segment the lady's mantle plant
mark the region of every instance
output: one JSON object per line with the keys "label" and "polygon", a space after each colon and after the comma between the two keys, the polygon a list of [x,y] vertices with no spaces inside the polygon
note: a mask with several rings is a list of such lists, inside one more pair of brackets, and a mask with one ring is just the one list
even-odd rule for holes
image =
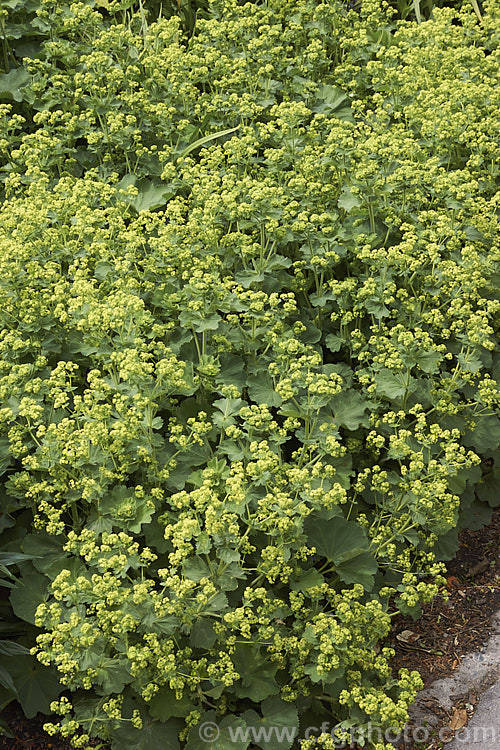
{"label": "lady's mantle plant", "polygon": [[[64,695],[51,706],[62,718],[46,727],[82,748],[97,736],[117,747],[209,750],[198,729],[206,720],[221,723],[217,747],[247,749],[253,734],[233,742],[235,728],[281,726],[300,733],[323,717],[344,729],[401,726],[421,680],[415,672],[391,678],[385,641],[394,611],[414,612],[439,591],[442,559],[452,556],[459,525],[484,522],[498,498],[499,420],[498,293],[498,30],[493,2],[480,27],[473,13],[441,9],[423,25],[392,21],[389,9],[366,0],[359,15],[341,5],[279,0],[265,6],[216,1],[188,39],[175,18],[154,20],[143,13],[122,16],[118,3],[42,3],[37,16],[53,18],[52,34],[39,56],[27,61],[32,124],[10,104],[2,104],[5,194],[0,227],[2,462],[5,510],[2,520],[4,549],[23,552],[10,601],[16,615],[37,627],[36,644],[25,639],[40,664],[56,670]],[[334,746],[335,738],[324,736],[301,742],[303,750]],[[291,744],[275,738],[260,747],[282,750]]]}

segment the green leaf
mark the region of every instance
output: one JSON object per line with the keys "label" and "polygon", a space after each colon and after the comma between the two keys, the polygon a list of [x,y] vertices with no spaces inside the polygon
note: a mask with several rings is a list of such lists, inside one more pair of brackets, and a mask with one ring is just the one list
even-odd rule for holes
{"label": "green leaf", "polygon": [[29,649],[18,643],[13,641],[0,640],[0,654],[9,656],[21,654],[29,654]]}
{"label": "green leaf", "polygon": [[494,467],[489,473],[484,476],[480,484],[476,488],[476,494],[481,501],[488,503],[490,507],[494,508],[500,505],[500,468]]}
{"label": "green leaf", "polygon": [[153,518],[151,522],[146,525],[142,528],[141,532],[145,539],[147,547],[152,547],[154,551],[162,554],[170,550],[171,550],[170,542],[165,539],[164,534],[164,526],[160,524],[157,518]]}
{"label": "green leaf", "polygon": [[198,333],[208,330],[216,330],[218,327],[222,317],[217,313],[206,313],[206,314],[196,310],[182,310],[179,315],[179,320],[181,325],[186,328],[192,328],[197,333]]}
{"label": "green leaf", "polygon": [[116,190],[120,191],[121,190],[126,190],[130,185],[134,185],[137,181],[137,174],[129,174],[123,176],[120,181],[116,183]]}
{"label": "green leaf", "polygon": [[344,673],[344,669],[342,667],[331,669],[327,672],[318,672],[317,664],[310,664],[305,667],[304,671],[310,678],[312,682],[317,683],[333,682]]}
{"label": "green leaf", "polygon": [[246,270],[235,273],[235,281],[239,284],[245,289],[249,288],[252,283],[261,282],[264,280],[265,276],[262,271],[250,270]]}
{"label": "green leaf", "polygon": [[224,593],[220,592],[210,599],[210,600],[205,606],[203,611],[206,613],[215,613],[219,614],[227,610],[228,606],[228,601],[227,597]]}
{"label": "green leaf", "polygon": [[269,406],[280,406],[282,403],[282,397],[274,389],[272,380],[270,375],[262,373],[262,374],[249,377],[247,383],[248,392],[252,400],[259,404],[265,404]]}
{"label": "green leaf", "polygon": [[461,528],[465,528],[471,530],[476,531],[489,524],[491,521],[493,511],[491,507],[477,500],[475,500],[460,516],[460,520]]}
{"label": "green leaf", "polygon": [[201,618],[195,622],[190,631],[190,643],[194,648],[211,649],[217,639],[217,635],[214,630],[212,622],[207,618]]}
{"label": "green leaf", "polygon": [[247,738],[246,725],[243,719],[235,716],[226,716],[219,722],[215,711],[209,711],[202,716],[199,724],[191,729],[188,736],[188,740],[184,750],[246,750],[250,743],[250,738]]}
{"label": "green leaf", "polygon": [[193,327],[196,333],[201,333],[207,330],[217,330],[219,324],[222,319],[218,313],[213,313],[207,317],[202,319],[198,322],[193,322]]}
{"label": "green leaf", "polygon": [[179,621],[177,617],[173,615],[168,615],[164,617],[158,617],[152,621],[151,628],[154,632],[161,633],[165,635],[172,635],[178,631],[179,625]]}
{"label": "green leaf", "polygon": [[6,94],[17,102],[22,102],[24,97],[22,90],[29,82],[31,77],[24,67],[19,67],[13,69],[6,73],[0,75],[0,98],[4,98]]}
{"label": "green leaf", "polygon": [[336,335],[332,334],[328,334],[325,338],[325,345],[330,351],[334,353],[340,350],[344,340],[340,337]]}
{"label": "green leaf", "polygon": [[130,201],[129,205],[138,213],[146,211],[154,210],[163,206],[175,195],[175,190],[170,186],[159,180],[146,178],[137,180],[136,175],[126,175],[117,186],[119,188],[124,188],[134,184],[138,191],[138,195]]}
{"label": "green leaf", "polygon": [[466,446],[470,446],[480,454],[490,450],[496,450],[500,444],[500,418],[494,415],[487,416],[477,416],[473,418],[475,423],[475,428],[471,430],[467,430],[464,436],[463,441]]}
{"label": "green leaf", "polygon": [[[210,698],[219,699],[225,690],[224,684],[216,681],[215,686],[209,687],[203,687],[203,693]],[[212,684],[211,682],[207,684]]]}
{"label": "green leaf", "polygon": [[[115,267],[107,261],[99,261],[96,265],[94,273],[94,277],[99,281],[103,281],[109,274],[110,272],[115,270]],[[95,347],[90,347],[93,349]]]}
{"label": "green leaf", "polygon": [[42,533],[29,534],[24,537],[22,543],[23,550],[28,551],[32,554],[34,567],[40,572],[53,579],[63,569],[68,558],[62,547],[66,540],[64,536],[54,536],[41,532]]}
{"label": "green leaf", "polygon": [[221,575],[217,575],[216,580],[216,584],[224,591],[231,591],[237,589],[239,584],[238,581],[246,579],[246,573],[236,562],[232,562],[226,567]]}
{"label": "green leaf", "polygon": [[49,581],[44,575],[36,573],[32,573],[22,577],[12,590],[10,596],[10,601],[14,612],[18,617],[34,625],[35,621],[35,613],[38,605],[48,598],[48,591]]}
{"label": "green leaf", "polygon": [[245,454],[244,450],[233,441],[228,440],[224,440],[221,444],[219,448],[219,452],[227,456],[231,462],[242,460],[244,458]]}
{"label": "green leaf", "polygon": [[242,717],[249,729],[249,734],[254,743],[265,750],[290,750],[297,736],[299,721],[297,708],[292,704],[286,703],[276,695],[265,700],[261,703],[262,716],[252,710],[244,712]]}
{"label": "green leaf", "polygon": [[367,427],[369,426],[368,416],[364,414],[370,407],[370,403],[357,391],[351,389],[334,395],[330,400],[330,408],[332,411],[336,422],[350,430],[355,430],[361,425]]}
{"label": "green leaf", "polygon": [[321,339],[322,333],[315,324],[304,315],[303,315],[301,319],[302,324],[304,325],[306,330],[300,332],[299,336],[301,341],[307,344],[312,344],[316,343]]}
{"label": "green leaf", "polygon": [[242,407],[247,404],[241,399],[236,399],[222,398],[224,399],[219,399],[213,402],[213,406],[214,406],[226,417],[237,416],[239,413]]}
{"label": "green leaf", "polygon": [[0,686],[4,687],[8,691],[18,698],[17,690],[10,673],[5,667],[0,664]]}
{"label": "green leaf", "polygon": [[478,358],[472,355],[467,357],[465,354],[461,353],[457,355],[457,360],[461,366],[464,371],[469,372],[475,373],[484,367],[483,362]]}
{"label": "green leaf", "polygon": [[354,522],[338,517],[326,520],[312,514],[304,521],[304,529],[307,535],[308,544],[315,547],[318,554],[333,562],[335,569],[341,580],[347,583],[361,583],[366,590],[371,590],[374,582],[374,575],[378,569],[377,562],[369,551],[369,543],[364,529]]}
{"label": "green leaf", "polygon": [[292,265],[291,259],[284,256],[276,253],[269,259],[265,263],[265,267],[266,271],[273,270],[288,268]]}
{"label": "green leaf", "polygon": [[418,352],[415,357],[416,363],[422,371],[428,374],[433,374],[437,372],[439,368],[439,364],[443,358],[443,354],[431,350],[426,352]]}
{"label": "green leaf", "polygon": [[403,398],[407,392],[411,392],[413,384],[413,379],[408,380],[407,374],[403,372],[398,372],[394,373],[387,368],[383,368],[375,375],[375,380],[377,387],[377,392],[392,400],[395,399]]}
{"label": "green leaf", "polygon": [[111,750],[141,750],[179,750],[178,734],[181,729],[177,722],[171,722],[166,723],[152,722],[143,717],[143,725],[141,729],[136,729],[129,724],[122,727],[112,732],[112,739]]}
{"label": "green leaf", "polygon": [[[96,520],[101,516],[107,516],[112,519],[112,525],[129,530],[134,533],[140,533],[141,529],[143,525],[149,523],[155,511],[155,507],[152,507],[143,500],[136,497],[134,489],[121,484],[113,487],[99,503],[95,514]],[[106,520],[101,518],[102,529],[108,531],[109,530],[109,521],[106,525]],[[99,528],[98,522],[96,527]]]}
{"label": "green leaf", "polygon": [[213,455],[209,446],[206,444],[202,445],[195,445],[191,446],[182,453],[176,459],[177,463],[177,467],[171,471],[167,481],[168,485],[178,490],[182,489],[191,473],[193,467],[202,465],[207,463]]}
{"label": "green leaf", "polygon": [[481,232],[475,227],[470,225],[464,226],[464,233],[467,240],[472,241],[478,241],[484,244],[486,243],[485,235]]}
{"label": "green leaf", "polygon": [[101,687],[101,692],[107,695],[122,692],[124,686],[132,682],[134,679],[128,670],[126,665],[129,662],[121,662],[115,658],[107,658],[102,655],[95,667],[96,671],[96,681]]}
{"label": "green leaf", "polygon": [[324,578],[316,569],[312,568],[304,572],[297,578],[292,578],[290,581],[290,588],[294,591],[303,591],[312,587],[318,586],[324,583]]}
{"label": "green leaf", "polygon": [[216,383],[227,385],[234,385],[241,391],[244,387],[246,383],[246,375],[244,369],[245,362],[240,356],[229,354],[225,354],[220,357],[221,369],[220,373],[216,377]]}
{"label": "green leaf", "polygon": [[[14,739],[14,736],[10,730],[10,728],[6,721],[4,719],[0,718],[0,736],[6,737],[10,739]],[[3,701],[1,705],[5,705]]]}
{"label": "green leaf", "polygon": [[158,719],[163,722],[166,722],[173,717],[181,718],[186,716],[194,709],[194,704],[185,696],[181,699],[177,699],[175,691],[166,686],[162,686],[149,703],[149,712],[153,718]]}
{"label": "green leaf", "polygon": [[226,547],[222,547],[218,552],[218,559],[226,563],[230,563],[237,562],[241,560],[241,554],[239,550]]}
{"label": "green leaf", "polygon": [[338,458],[331,458],[328,463],[335,468],[334,481],[339,483],[346,490],[350,488],[351,482],[351,477],[353,473],[352,466],[352,456],[347,452],[345,455]]}
{"label": "green leaf", "polygon": [[372,315],[378,320],[388,316],[389,314],[389,310],[383,302],[379,299],[375,297],[371,297],[366,299],[365,303],[365,307],[368,313]]}
{"label": "green leaf", "polygon": [[9,552],[0,552],[0,565],[5,566],[14,565],[20,562],[29,560],[33,560],[33,555],[23,553]]}
{"label": "green leaf", "polygon": [[[334,292],[324,292],[319,294],[317,293],[313,293],[309,295],[309,299],[313,307],[324,307],[327,302],[334,300],[338,297]],[[328,336],[332,336],[331,334]]]}
{"label": "green leaf", "polygon": [[211,578],[212,574],[208,565],[201,557],[195,556],[197,557],[191,557],[186,560],[183,565],[183,573],[185,578],[193,581],[198,582],[203,578]]}
{"label": "green leaf", "polygon": [[450,560],[454,558],[459,547],[458,537],[459,531],[458,527],[450,529],[446,534],[439,537],[433,549],[436,555],[437,560],[444,561]]}
{"label": "green leaf", "polygon": [[8,669],[14,681],[22,708],[27,718],[32,718],[38,713],[50,714],[50,703],[64,690],[64,686],[60,684],[55,670],[44,666],[34,657],[30,655],[17,655],[8,659],[10,663]]}
{"label": "green leaf", "polygon": [[407,616],[411,616],[415,622],[422,614],[422,609],[419,603],[410,606],[407,602],[400,597],[397,597],[394,601],[394,603],[401,614]]}
{"label": "green leaf", "polygon": [[340,88],[327,84],[323,84],[319,86],[317,96],[319,103],[311,109],[316,113],[322,113],[333,114],[340,119],[354,122],[354,118],[352,113],[350,99]]}
{"label": "green leaf", "polygon": [[351,193],[350,189],[344,189],[340,195],[337,201],[339,207],[343,209],[348,213],[355,207],[359,207],[362,203],[361,199],[358,196]]}
{"label": "green leaf", "polygon": [[248,698],[257,703],[268,697],[279,693],[279,688],[275,678],[277,670],[277,665],[271,663],[266,654],[253,644],[237,644],[233,660],[237,671],[240,675],[241,680],[235,686],[235,692],[239,698]]}
{"label": "green leaf", "polygon": [[11,452],[10,440],[6,437],[0,437],[0,475],[4,474],[6,469],[13,463],[14,459]]}

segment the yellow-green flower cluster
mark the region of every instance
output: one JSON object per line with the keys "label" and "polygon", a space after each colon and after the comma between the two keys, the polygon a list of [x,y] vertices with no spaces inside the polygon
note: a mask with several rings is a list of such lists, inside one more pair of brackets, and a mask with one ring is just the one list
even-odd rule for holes
{"label": "yellow-green flower cluster", "polygon": [[[39,29],[50,21],[50,37],[24,66],[30,75],[23,101],[0,106],[0,149],[5,198],[0,211],[0,455],[7,509],[1,521],[10,547],[35,556],[21,561],[16,592],[29,580],[36,591],[34,623],[39,631],[31,653],[44,667],[55,666],[62,686],[75,694],[52,705],[62,719],[46,728],[85,748],[93,736],[134,747],[142,731],[169,732],[171,718],[185,718],[180,741],[190,743],[204,720],[245,721],[249,702],[266,718],[270,700],[291,717],[294,704],[321,706],[348,730],[354,718],[383,727],[403,725],[420,680],[415,673],[390,677],[389,607],[412,613],[441,591],[443,558],[470,510],[483,516],[498,500],[499,417],[498,294],[498,41],[495,0],[480,26],[471,11],[439,7],[424,25],[396,21],[384,1],[363,0],[359,12],[338,1],[272,0],[265,5],[214,0],[187,35],[188,14],[154,17],[143,4],[124,12],[120,2],[64,4],[43,0],[37,11]],[[304,742],[304,748],[333,747],[332,736]],[[395,586],[379,589],[380,576],[387,574]],[[165,748],[178,741],[165,733]]]}

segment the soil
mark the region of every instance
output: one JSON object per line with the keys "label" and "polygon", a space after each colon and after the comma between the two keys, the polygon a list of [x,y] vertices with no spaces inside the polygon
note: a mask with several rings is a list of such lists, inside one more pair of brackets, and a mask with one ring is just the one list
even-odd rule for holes
{"label": "soil", "polygon": [[39,714],[34,718],[28,719],[25,717],[21,708],[17,702],[12,702],[2,713],[2,718],[8,723],[13,738],[4,737],[0,737],[0,750],[71,750],[70,745],[56,737],[51,737],[44,732],[43,728],[43,724],[51,719],[46,716]]}
{"label": "soil", "polygon": [[[500,508],[496,508],[489,525],[477,531],[464,530],[459,536],[460,546],[456,557],[447,564],[447,585],[448,601],[438,598],[428,605],[424,605],[422,616],[416,621],[409,617],[395,616],[389,643],[396,651],[391,665],[395,676],[402,667],[419,671],[426,688],[435,680],[450,676],[460,663],[463,656],[481,648],[492,633],[491,617],[500,610]],[[414,741],[401,744],[399,750],[439,750],[452,740],[455,733],[452,728],[456,723],[463,727],[463,720],[469,720],[478,699],[471,693],[464,704],[457,704],[447,711],[440,705],[428,706],[440,718],[435,730],[436,736],[440,729],[449,728],[440,734],[447,741],[440,741],[437,737],[422,744]]]}
{"label": "soil", "polygon": [[[455,558],[447,564],[447,584],[448,602],[438,598],[423,607],[422,616],[416,621],[409,617],[396,616],[388,643],[396,650],[391,665],[395,676],[401,667],[419,671],[426,687],[434,680],[451,675],[465,654],[481,648],[491,633],[490,617],[500,609],[500,508],[496,508],[491,524],[477,531],[463,531],[460,535],[460,548]],[[70,744],[56,737],[49,737],[43,730],[43,724],[50,719],[39,714],[33,719],[26,719],[19,705],[13,701],[5,710],[3,717],[10,727],[13,738],[0,737],[0,750],[71,750]],[[435,732],[444,727],[449,727],[448,741],[453,738],[453,720],[465,706],[457,705],[448,712],[440,706],[434,707],[440,719]],[[439,750],[446,744],[436,739],[424,744],[414,742],[402,744],[401,750]],[[476,696],[469,696],[467,712],[473,710]]]}

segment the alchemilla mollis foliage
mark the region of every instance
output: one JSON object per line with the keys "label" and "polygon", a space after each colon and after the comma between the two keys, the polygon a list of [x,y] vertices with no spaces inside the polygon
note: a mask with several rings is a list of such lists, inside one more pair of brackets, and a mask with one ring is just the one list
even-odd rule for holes
{"label": "alchemilla mollis foliage", "polygon": [[[5,60],[0,96],[3,203],[0,210],[0,430],[2,501],[0,560],[13,614],[25,628],[1,666],[2,701],[19,698],[27,714],[57,712],[61,720],[45,727],[85,749],[93,736],[117,748],[211,750],[197,730],[205,720],[222,724],[217,748],[253,750],[252,735],[232,742],[230,729],[276,725],[300,732],[326,719],[344,728],[401,727],[421,682],[417,672],[391,677],[386,639],[394,612],[413,613],[439,593],[443,560],[453,556],[459,527],[484,524],[500,495],[499,222],[498,168],[500,124],[498,0],[484,4],[482,25],[471,8],[436,8],[424,24],[398,20],[383,0],[365,0],[354,10],[335,0],[269,0],[266,4],[213,0],[190,27],[152,3],[11,1],[2,12]],[[301,741],[300,749],[333,748],[338,740],[326,734]],[[274,737],[263,750],[288,750],[291,743]],[[36,676],[26,689],[27,664]]]}

